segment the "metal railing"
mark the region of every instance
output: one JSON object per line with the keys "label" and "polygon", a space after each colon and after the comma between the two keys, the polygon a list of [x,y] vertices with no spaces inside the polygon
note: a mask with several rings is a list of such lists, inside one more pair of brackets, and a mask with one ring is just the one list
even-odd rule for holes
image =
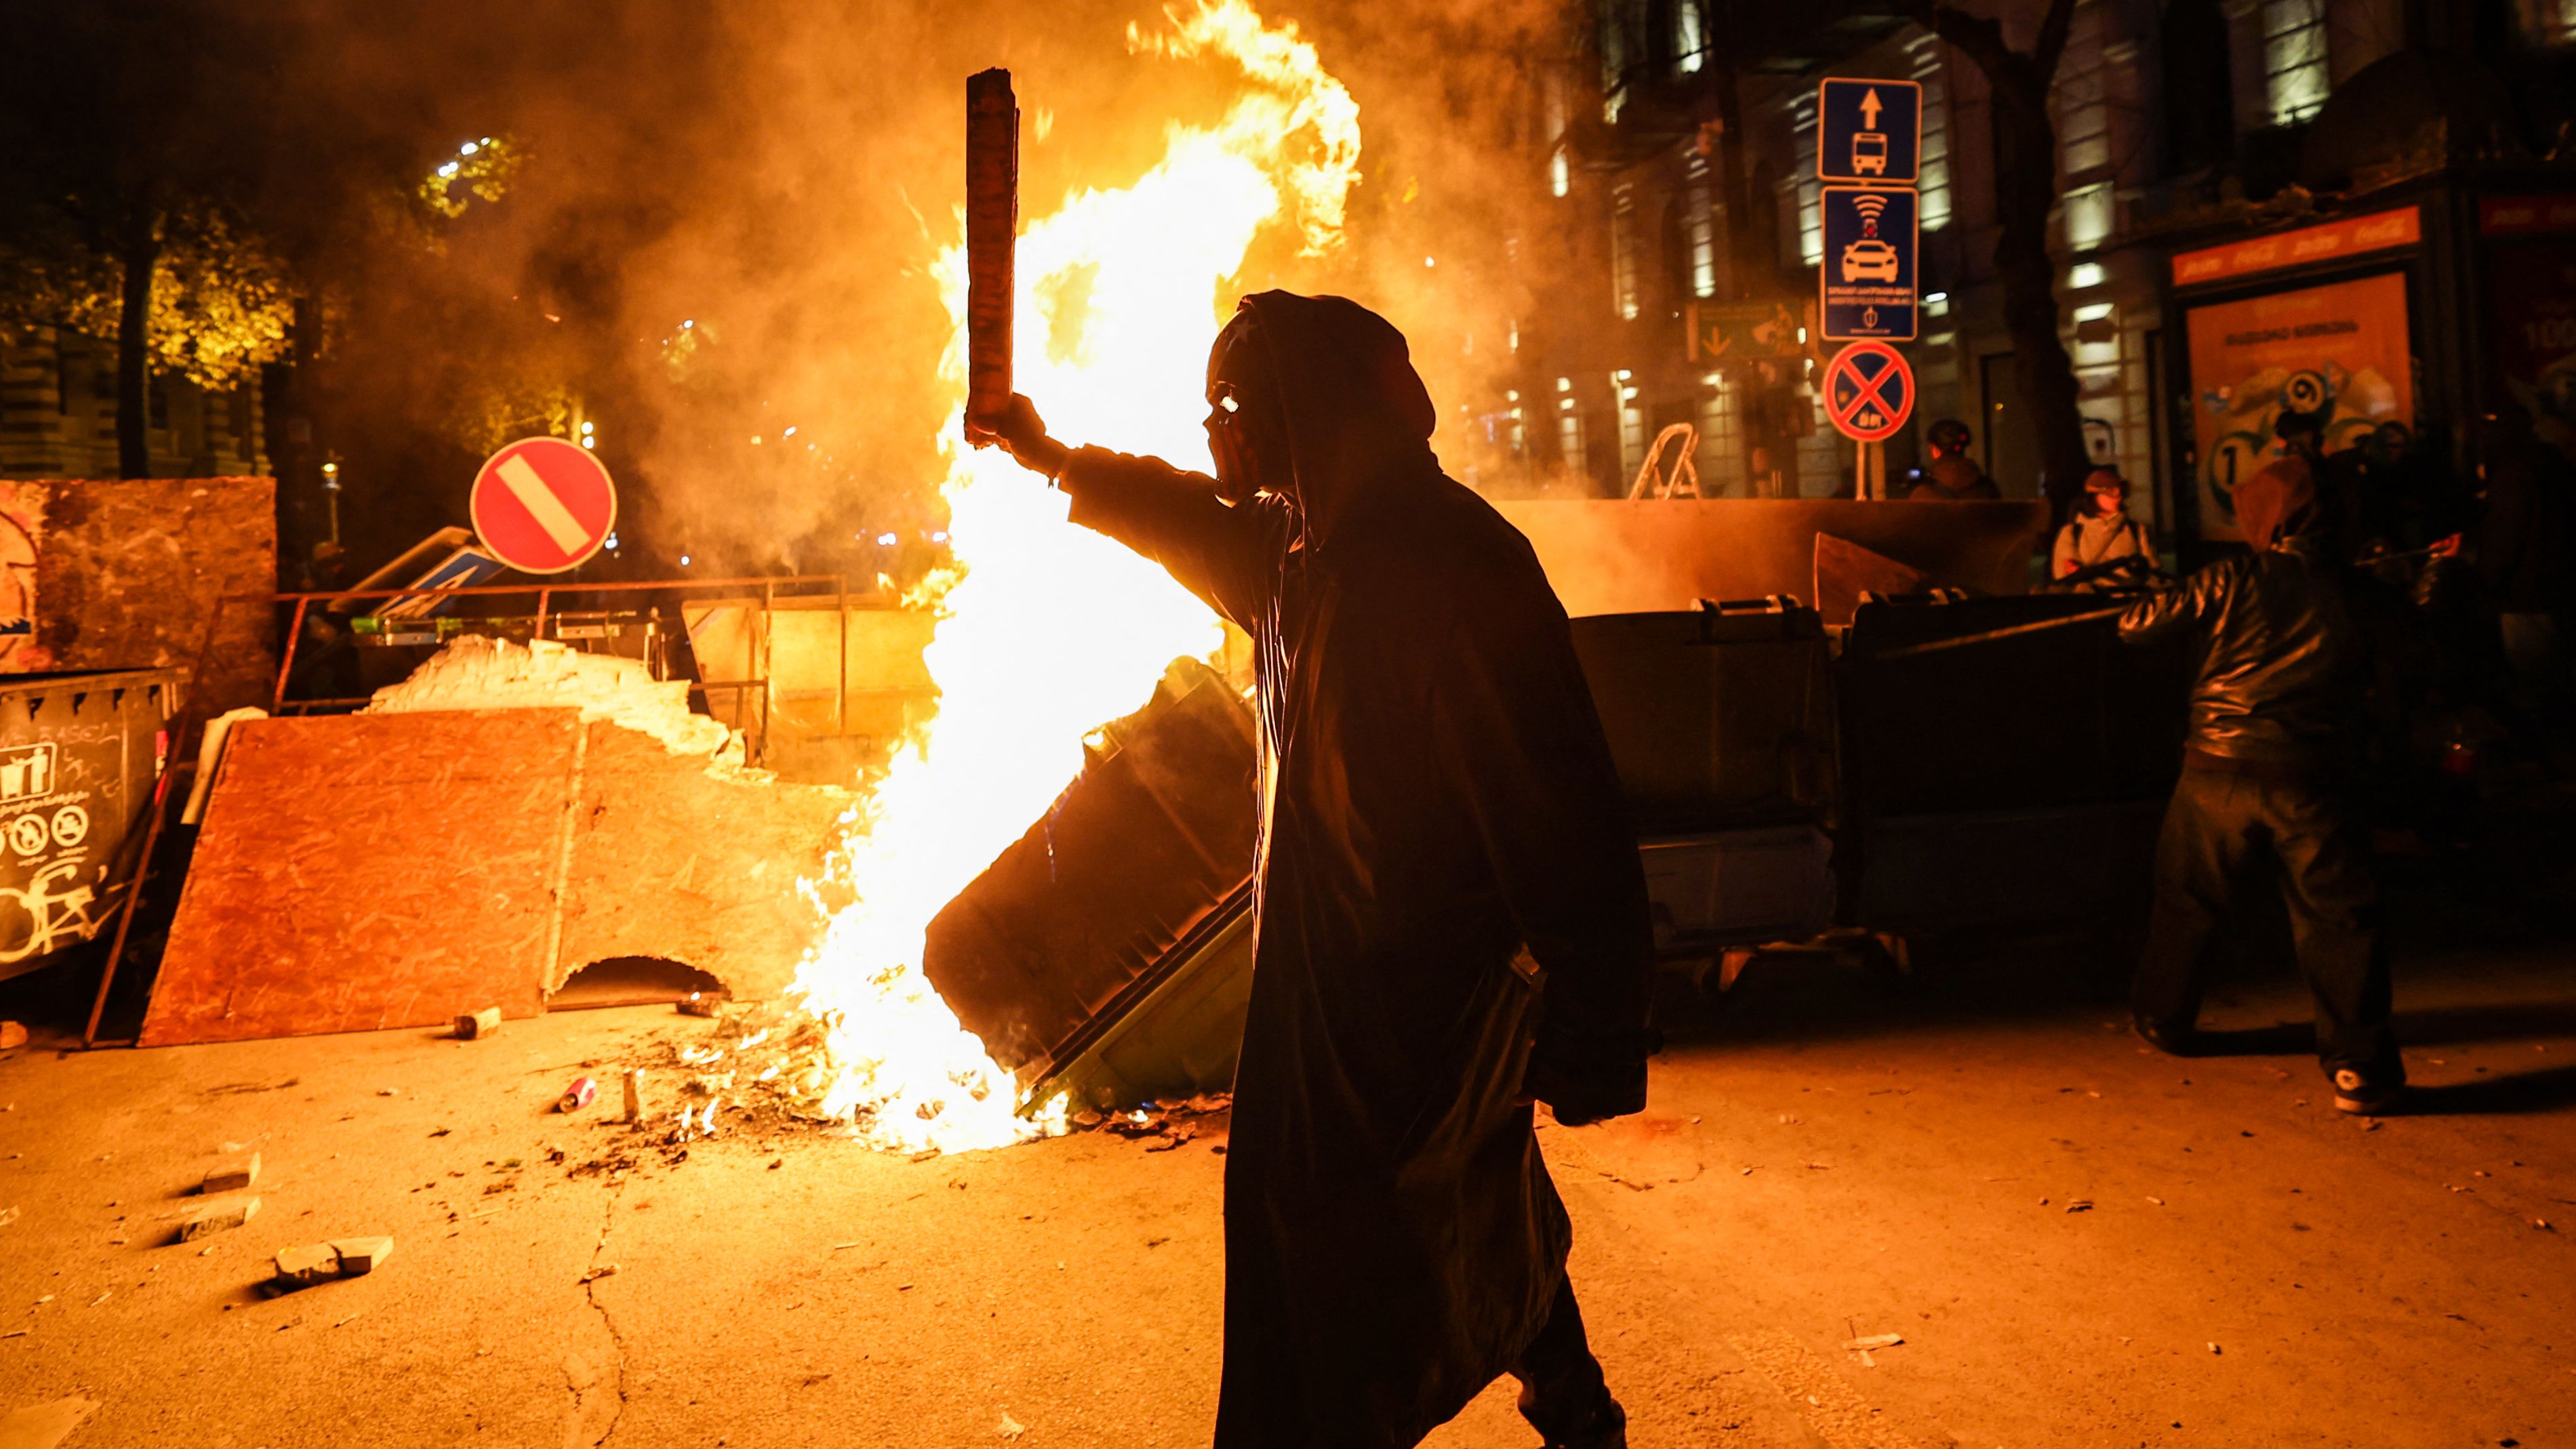
{"label": "metal railing", "polygon": [[[220,596],[210,617],[192,677],[204,679],[224,615],[230,607],[267,605],[288,612],[269,709],[276,716],[363,708],[369,696],[288,699],[306,623],[316,606],[356,600],[445,599],[534,596],[531,637],[544,638],[548,620],[564,615],[560,599],[660,593],[714,602],[751,601],[750,589],[758,588],[757,662],[754,672],[742,678],[692,680],[691,692],[705,699],[712,717],[719,692],[732,699],[731,726],[746,735],[748,761],[756,764],[766,753],[776,694],[772,665],[775,613],[784,599],[832,599],[836,618],[840,618],[835,721],[846,721],[849,697],[847,618],[851,597],[846,574],[678,579],[572,584],[485,585],[450,588],[395,587],[358,590],[249,593]],[[755,730],[745,707],[756,691],[760,706]],[[684,616],[677,621],[684,634],[687,626]],[[469,626],[454,632],[478,632]]]}

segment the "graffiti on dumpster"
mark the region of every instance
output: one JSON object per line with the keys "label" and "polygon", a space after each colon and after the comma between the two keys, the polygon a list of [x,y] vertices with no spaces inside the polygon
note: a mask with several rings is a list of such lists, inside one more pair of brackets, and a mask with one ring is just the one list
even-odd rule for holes
{"label": "graffiti on dumpster", "polygon": [[94,939],[112,915],[109,905],[123,885],[102,881],[119,832],[112,829],[94,838],[93,809],[109,808],[97,788],[117,776],[123,747],[114,742],[75,735],[0,748],[0,968]]}
{"label": "graffiti on dumpster", "polygon": [[12,963],[95,938],[107,921],[105,915],[91,912],[96,896],[87,884],[75,884],[66,890],[58,887],[79,877],[83,863],[76,859],[58,862],[42,870],[24,888],[0,886],[0,964]]}

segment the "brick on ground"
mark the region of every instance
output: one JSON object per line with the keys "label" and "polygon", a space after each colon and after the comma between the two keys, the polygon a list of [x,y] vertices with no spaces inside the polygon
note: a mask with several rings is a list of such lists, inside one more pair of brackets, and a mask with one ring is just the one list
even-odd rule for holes
{"label": "brick on ground", "polygon": [[205,1174],[200,1191],[209,1195],[218,1193],[245,1190],[256,1184],[262,1165],[259,1153],[253,1153],[245,1157],[232,1159],[210,1170]]}
{"label": "brick on ground", "polygon": [[259,1211],[261,1201],[257,1196],[206,1204],[184,1219],[179,1230],[180,1241],[192,1241],[215,1232],[240,1227]]}
{"label": "brick on ground", "polygon": [[314,1284],[340,1276],[340,1256],[329,1243],[304,1245],[281,1250],[275,1257],[276,1279],[282,1283],[298,1286]]}
{"label": "brick on ground", "polygon": [[345,1277],[363,1276],[382,1264],[393,1251],[394,1239],[388,1235],[335,1240],[327,1246],[337,1254],[339,1275]]}

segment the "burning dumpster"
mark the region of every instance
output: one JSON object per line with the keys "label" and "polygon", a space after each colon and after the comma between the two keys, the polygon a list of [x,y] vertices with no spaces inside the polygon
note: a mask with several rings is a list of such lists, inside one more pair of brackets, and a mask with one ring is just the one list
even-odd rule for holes
{"label": "burning dumpster", "polygon": [[1251,710],[1222,677],[1187,659],[1175,665],[1146,709],[1104,730],[1079,776],[1044,815],[930,922],[923,951],[923,973],[963,1024],[1039,1103],[1064,1090],[1084,1106],[1119,1105],[1161,1095],[1225,1089],[1231,1079],[1250,972],[1250,881],[1254,862],[1256,745]]}

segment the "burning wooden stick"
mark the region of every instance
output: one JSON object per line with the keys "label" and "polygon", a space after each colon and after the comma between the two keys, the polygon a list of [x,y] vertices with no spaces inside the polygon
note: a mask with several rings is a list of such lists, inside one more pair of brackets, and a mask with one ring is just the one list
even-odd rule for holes
{"label": "burning wooden stick", "polygon": [[979,426],[1005,414],[1013,389],[1012,364],[1019,115],[1008,69],[994,68],[970,77],[967,84],[966,235],[969,290],[967,314],[969,391],[965,416]]}

